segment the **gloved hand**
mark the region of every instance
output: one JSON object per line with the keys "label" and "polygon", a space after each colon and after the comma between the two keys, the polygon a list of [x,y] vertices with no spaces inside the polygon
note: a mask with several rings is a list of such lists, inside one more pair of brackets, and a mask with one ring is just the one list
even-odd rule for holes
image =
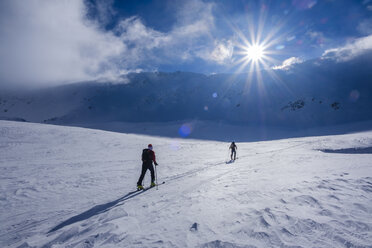
{"label": "gloved hand", "polygon": [[158,163],[155,162],[155,166],[158,166]]}

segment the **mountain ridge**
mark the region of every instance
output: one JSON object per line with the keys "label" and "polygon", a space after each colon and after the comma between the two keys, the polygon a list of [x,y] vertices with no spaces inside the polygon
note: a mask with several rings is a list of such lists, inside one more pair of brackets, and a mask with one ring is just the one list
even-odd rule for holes
{"label": "mountain ridge", "polygon": [[[217,74],[207,75],[190,72],[150,72],[132,73],[125,75],[127,83],[116,84],[111,82],[84,82],[10,94],[0,94],[0,119],[22,120],[34,122],[72,125],[77,123],[132,122],[169,122],[187,120],[222,121],[230,124],[248,126],[269,126],[311,128],[372,120],[372,111],[369,107],[372,103],[372,56],[372,52],[345,62],[338,62],[328,59],[317,59],[294,65],[289,70],[261,71],[259,77],[254,73],[252,77],[247,74]],[[271,76],[274,72],[276,77]]]}

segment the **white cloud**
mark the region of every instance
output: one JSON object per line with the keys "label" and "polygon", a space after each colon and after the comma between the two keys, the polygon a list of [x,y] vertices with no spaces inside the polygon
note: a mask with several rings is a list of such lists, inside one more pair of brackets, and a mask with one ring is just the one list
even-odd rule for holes
{"label": "white cloud", "polygon": [[342,47],[331,49],[326,50],[323,54],[321,58],[324,59],[331,59],[336,61],[339,62],[347,61],[352,59],[360,55],[369,50],[372,50],[372,35],[370,35],[365,37],[356,39],[352,42]]}
{"label": "white cloud", "polygon": [[[107,31],[101,28],[99,24],[105,24],[114,13],[110,6],[105,6],[103,1],[97,1],[97,7],[99,23],[86,18],[87,10],[84,0],[65,1],[61,0],[6,0],[0,2],[0,84],[19,83],[42,83],[46,84],[90,80],[101,78],[120,79],[120,74],[141,68],[150,70],[155,68],[162,63],[170,63],[180,60],[190,60],[197,57],[219,63],[225,59],[228,55],[229,48],[227,43],[216,42],[211,34],[214,29],[213,4],[197,0],[188,1],[178,5],[176,23],[169,32],[160,32],[146,26],[142,20],[136,16],[121,21],[113,31]],[[216,48],[212,56],[200,56],[212,46]]]}
{"label": "white cloud", "polygon": [[160,32],[146,26],[140,18],[136,16],[129,18],[120,22],[115,31],[119,34],[121,40],[131,48],[127,52],[126,56],[130,58],[131,63],[140,63],[144,61],[150,61],[154,64],[161,63],[168,63],[175,60],[190,60],[196,57],[200,57],[208,61],[210,57],[204,56],[200,56],[201,50],[205,53],[214,42],[211,35],[212,30],[214,30],[214,20],[212,12],[213,4],[195,0],[193,1],[188,1],[183,5],[179,6],[178,13],[178,19],[176,23],[169,32]]}
{"label": "white cloud", "polygon": [[113,17],[114,16],[115,16],[117,12],[114,10],[113,6],[114,0],[94,0],[94,4],[90,3],[86,1],[85,4],[90,8],[94,9],[96,13],[97,18],[102,25],[106,25],[112,21]]}
{"label": "white cloud", "polygon": [[153,49],[163,48],[169,39],[167,34],[154,30],[145,26],[142,21],[138,17],[134,16],[124,20],[120,22],[118,26],[116,27],[116,31],[119,35],[120,39],[125,44],[130,47],[123,56],[123,60],[125,61],[125,65],[130,67],[134,67],[147,59],[148,60],[153,60],[156,58],[153,54]]}
{"label": "white cloud", "polygon": [[0,83],[21,83],[25,82],[38,83],[44,83],[69,82],[92,79],[99,75],[109,75],[118,70],[112,62],[118,54],[124,53],[127,49],[126,45],[117,37],[110,32],[103,32],[92,22],[87,21],[84,14],[86,10],[83,1],[57,1],[31,0],[27,1],[13,0],[13,1],[1,1],[0,34],[1,39],[0,44]]}
{"label": "white cloud", "polygon": [[231,41],[223,42],[218,42],[217,40],[215,48],[212,52],[211,55],[211,59],[216,62],[222,64],[231,59],[233,52],[233,45]]}
{"label": "white cloud", "polygon": [[366,19],[362,21],[361,21],[357,27],[357,30],[361,33],[365,35],[367,35],[372,34],[372,18],[368,18],[370,19]]}
{"label": "white cloud", "polygon": [[232,56],[234,48],[233,43],[231,40],[223,41],[215,40],[214,44],[211,49],[205,49],[201,50],[198,54],[199,57],[207,61],[215,62],[216,63],[221,64],[225,64],[231,61]]}
{"label": "white cloud", "polygon": [[274,70],[286,70],[286,71],[292,68],[293,65],[305,62],[300,58],[296,57],[292,57],[290,58],[289,58],[283,61],[281,65],[273,67]]}

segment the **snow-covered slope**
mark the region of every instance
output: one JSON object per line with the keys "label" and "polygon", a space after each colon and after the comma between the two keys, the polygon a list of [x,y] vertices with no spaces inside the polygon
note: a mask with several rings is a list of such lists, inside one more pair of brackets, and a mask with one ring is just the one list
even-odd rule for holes
{"label": "snow-covered slope", "polygon": [[[0,223],[0,247],[226,247],[372,247],[372,151],[372,131],[345,135],[287,139],[265,142],[238,143],[238,159],[233,163],[226,163],[228,143],[194,140],[183,140],[126,134],[79,128],[4,121],[0,121]],[[140,150],[149,143],[153,143],[159,163],[158,172],[159,182],[166,181],[164,185],[142,192],[133,192],[140,172]],[[148,174],[144,182],[149,185]]]}

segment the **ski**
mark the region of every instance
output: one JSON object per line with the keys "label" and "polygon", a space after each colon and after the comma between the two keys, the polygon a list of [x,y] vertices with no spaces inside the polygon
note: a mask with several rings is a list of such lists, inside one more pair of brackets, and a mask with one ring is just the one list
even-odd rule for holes
{"label": "ski", "polygon": [[163,183],[159,183],[154,186],[145,187],[142,189],[137,189],[137,191],[145,191],[160,185],[165,184],[165,181],[161,182]]}

